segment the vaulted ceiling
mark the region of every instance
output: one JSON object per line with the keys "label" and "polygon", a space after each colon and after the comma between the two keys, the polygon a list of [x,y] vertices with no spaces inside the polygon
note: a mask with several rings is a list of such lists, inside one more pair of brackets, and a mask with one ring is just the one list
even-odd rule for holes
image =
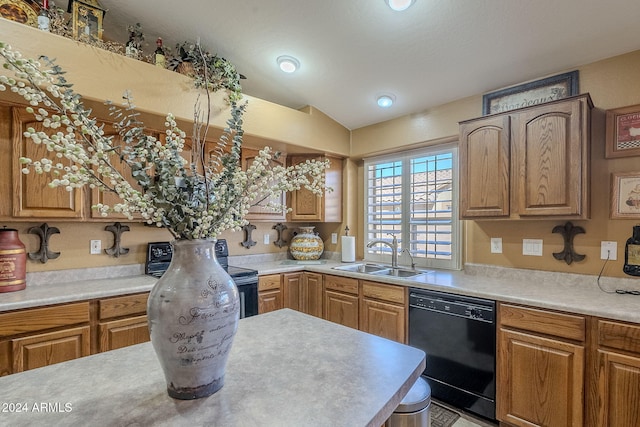
{"label": "vaulted ceiling", "polygon": [[[393,12],[383,0],[201,0],[179,1],[137,0],[99,0],[107,10],[104,23],[105,37],[126,42],[128,25],[141,23],[146,37],[146,51],[151,52],[159,35],[170,48],[179,42],[200,40],[204,48],[230,60],[247,79],[242,81],[244,93],[296,109],[308,105],[316,107],[350,130],[420,111],[458,99],[566,71],[597,60],[640,49],[640,1],[634,0],[419,0],[405,12]],[[286,74],[279,70],[275,58],[281,55],[292,55],[300,61],[301,67],[295,74]],[[386,110],[377,106],[376,97],[384,92],[395,95],[395,104]]]}

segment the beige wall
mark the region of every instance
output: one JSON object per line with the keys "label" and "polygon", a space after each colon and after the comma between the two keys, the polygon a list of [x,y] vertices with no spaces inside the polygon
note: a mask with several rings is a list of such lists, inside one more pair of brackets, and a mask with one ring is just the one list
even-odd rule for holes
{"label": "beige wall", "polygon": [[[634,157],[608,160],[604,158],[604,110],[640,103],[640,87],[637,83],[638,73],[640,69],[640,51],[630,53],[579,67],[580,93],[589,92],[595,105],[593,126],[591,176],[591,220],[572,222],[586,229],[586,233],[576,236],[574,243],[576,252],[587,255],[585,260],[568,265],[554,259],[552,253],[562,251],[564,245],[562,235],[552,233],[553,228],[566,222],[561,220],[485,221],[465,221],[465,262],[588,274],[598,274],[604,262],[600,260],[600,241],[617,241],[618,260],[608,262],[603,276],[628,277],[622,271],[625,242],[631,235],[633,225],[640,222],[632,220],[609,220],[610,186],[610,176],[612,172],[640,171],[640,157]],[[448,137],[457,136],[459,121],[481,116],[482,95],[478,95],[442,106],[357,130],[352,132],[352,154],[360,158],[391,150],[400,150],[419,145],[433,144]],[[522,256],[522,242],[524,238],[544,239],[543,257]],[[490,254],[490,237],[501,237],[503,241],[503,254]],[[364,212],[361,201],[357,212]],[[361,189],[358,199],[364,198]],[[363,218],[360,213],[360,231]],[[361,256],[363,244],[359,242]],[[571,70],[558,70],[559,73]]]}
{"label": "beige wall", "polygon": [[[340,246],[330,244],[330,233],[341,235],[347,224],[355,235],[362,235],[363,207],[361,159],[366,156],[456,140],[459,121],[481,116],[482,95],[478,95],[350,132],[313,107],[297,111],[251,97],[244,127],[249,145],[260,146],[268,144],[293,152],[316,151],[320,147],[328,153],[351,157],[344,165],[344,222],[317,225],[328,251],[339,251]],[[600,270],[599,247],[601,239],[618,241],[618,261],[609,263],[604,275],[626,277],[621,271],[625,243],[636,220],[608,220],[610,172],[640,170],[640,158],[604,160],[604,136],[601,130],[592,140],[592,220],[574,222],[586,229],[586,233],[575,238],[575,251],[588,255],[586,260],[569,266],[552,258],[552,253],[562,250],[562,238],[550,230],[565,221],[465,221],[465,259],[469,262],[593,274]],[[48,54],[69,70],[68,79],[76,84],[76,88],[93,100],[117,99],[125,89],[132,89],[137,106],[145,111],[172,112],[185,120],[190,120],[195,96],[186,77],[145,64],[6,20],[0,20],[0,37],[29,55]],[[61,257],[46,264],[30,261],[27,271],[35,271],[137,263],[144,262],[146,242],[170,239],[168,232],[130,223],[132,231],[123,235],[122,244],[132,252],[117,259],[102,255],[89,255],[89,240],[100,239],[105,249],[113,244],[111,234],[104,231],[105,223],[72,224],[50,221],[48,225],[59,227],[62,233],[51,238],[51,250],[63,252]],[[581,92],[589,92],[600,115],[605,109],[640,103],[640,91],[636,83],[640,62],[640,51],[579,67]],[[263,245],[263,234],[269,234],[272,242],[276,239],[275,223],[256,223],[257,229],[252,233],[257,245],[248,250],[239,245],[245,235],[241,232],[228,232],[220,237],[228,239],[232,255],[286,252],[287,248],[280,249],[271,244]],[[544,239],[544,257],[527,257],[520,255],[522,238]],[[0,223],[17,229],[29,252],[38,250],[37,238],[27,234],[28,227],[39,224],[7,221]],[[502,237],[504,254],[489,254],[490,237]],[[215,118],[217,126],[222,126],[227,115],[222,109]],[[289,223],[285,239],[289,240],[298,225]],[[359,238],[358,243],[360,257],[364,242]]]}

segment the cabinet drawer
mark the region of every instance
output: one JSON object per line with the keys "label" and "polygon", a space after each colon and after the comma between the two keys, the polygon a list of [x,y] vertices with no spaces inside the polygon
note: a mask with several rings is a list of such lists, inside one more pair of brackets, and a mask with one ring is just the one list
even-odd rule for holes
{"label": "cabinet drawer", "polygon": [[258,290],[261,291],[276,289],[281,289],[281,274],[275,274],[273,275],[259,276]]}
{"label": "cabinet drawer", "polygon": [[84,302],[80,303],[75,303],[58,306],[24,310],[20,311],[4,313],[0,314],[0,337],[20,334],[82,323],[89,322],[89,302]]}
{"label": "cabinet drawer", "polygon": [[325,288],[337,291],[358,295],[358,280],[356,279],[342,277],[338,276],[326,275],[325,278]]}
{"label": "cabinet drawer", "polygon": [[586,319],[582,316],[524,307],[516,306],[505,304],[499,304],[500,316],[500,326],[506,326],[572,340],[581,341],[585,341]]}
{"label": "cabinet drawer", "polygon": [[406,299],[406,288],[399,286],[385,285],[373,282],[363,281],[363,297],[386,301],[399,304],[404,304]]}
{"label": "cabinet drawer", "polygon": [[143,293],[105,299],[99,301],[99,318],[102,320],[121,316],[125,316],[139,314],[146,314],[149,293]]}
{"label": "cabinet drawer", "polygon": [[598,320],[597,324],[598,338],[598,342],[599,346],[604,346],[616,349],[629,351],[631,352],[640,353],[640,326],[632,324],[603,320]]}

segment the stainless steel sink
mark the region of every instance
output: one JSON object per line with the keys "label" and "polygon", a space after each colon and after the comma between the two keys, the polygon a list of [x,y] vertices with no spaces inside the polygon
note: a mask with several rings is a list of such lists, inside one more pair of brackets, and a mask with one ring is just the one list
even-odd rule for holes
{"label": "stainless steel sink", "polygon": [[333,267],[333,269],[344,271],[348,271],[380,276],[388,276],[402,278],[412,278],[429,272],[429,270],[417,270],[405,268],[394,268],[389,266],[383,265],[363,263],[353,264]]}
{"label": "stainless steel sink", "polygon": [[374,264],[364,264],[353,264],[341,266],[333,267],[333,269],[344,271],[349,271],[370,274],[376,274],[380,273],[385,270],[389,270],[389,267],[382,266]]}
{"label": "stainless steel sink", "polygon": [[409,278],[417,276],[429,272],[425,270],[416,270],[396,268],[390,268],[383,271],[372,273],[378,275],[385,275],[402,278]]}

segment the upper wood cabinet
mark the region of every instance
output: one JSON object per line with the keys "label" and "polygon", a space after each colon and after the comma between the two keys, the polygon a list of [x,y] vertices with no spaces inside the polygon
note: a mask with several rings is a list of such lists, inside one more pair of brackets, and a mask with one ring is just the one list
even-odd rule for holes
{"label": "upper wood cabinet", "polygon": [[460,201],[461,217],[465,219],[494,218],[538,218],[542,217],[587,219],[589,215],[589,175],[592,102],[588,94],[500,114],[462,122],[460,126]]}
{"label": "upper wood cabinet", "polygon": [[290,193],[290,200],[289,205],[291,209],[289,216],[289,221],[320,222],[342,222],[342,159],[328,156],[310,155],[291,155],[289,158],[289,165],[295,165],[313,159],[320,160],[329,159],[330,163],[330,167],[325,172],[325,179],[327,187],[331,187],[333,191],[325,193],[322,197],[318,197],[308,190],[303,188]]}
{"label": "upper wood cabinet", "polygon": [[[32,171],[26,175],[21,172],[22,166],[19,162],[20,157],[26,157],[36,161],[51,155],[43,144],[35,144],[23,135],[27,128],[32,127],[37,131],[46,131],[45,127],[30,114],[25,111],[24,107],[13,107],[12,112],[13,145],[12,160],[12,178],[13,186],[12,209],[12,216],[19,218],[62,218],[79,219],[83,217],[84,211],[83,191],[75,189],[68,192],[64,187],[52,188],[48,186],[51,178],[48,173],[38,174]],[[69,161],[63,158],[58,161],[64,165],[70,165]]]}
{"label": "upper wood cabinet", "polygon": [[[277,195],[269,199],[262,200],[256,205],[251,207],[245,218],[250,221],[258,222],[261,221],[272,221],[281,222],[286,220],[286,212],[278,212],[264,207],[264,205],[268,203],[277,204],[282,206],[286,206],[286,193],[282,192]],[[245,170],[251,165],[258,154],[259,150],[251,148],[243,147],[242,150],[242,169]],[[286,154],[282,154],[277,158],[271,160],[272,165],[286,166]]]}

